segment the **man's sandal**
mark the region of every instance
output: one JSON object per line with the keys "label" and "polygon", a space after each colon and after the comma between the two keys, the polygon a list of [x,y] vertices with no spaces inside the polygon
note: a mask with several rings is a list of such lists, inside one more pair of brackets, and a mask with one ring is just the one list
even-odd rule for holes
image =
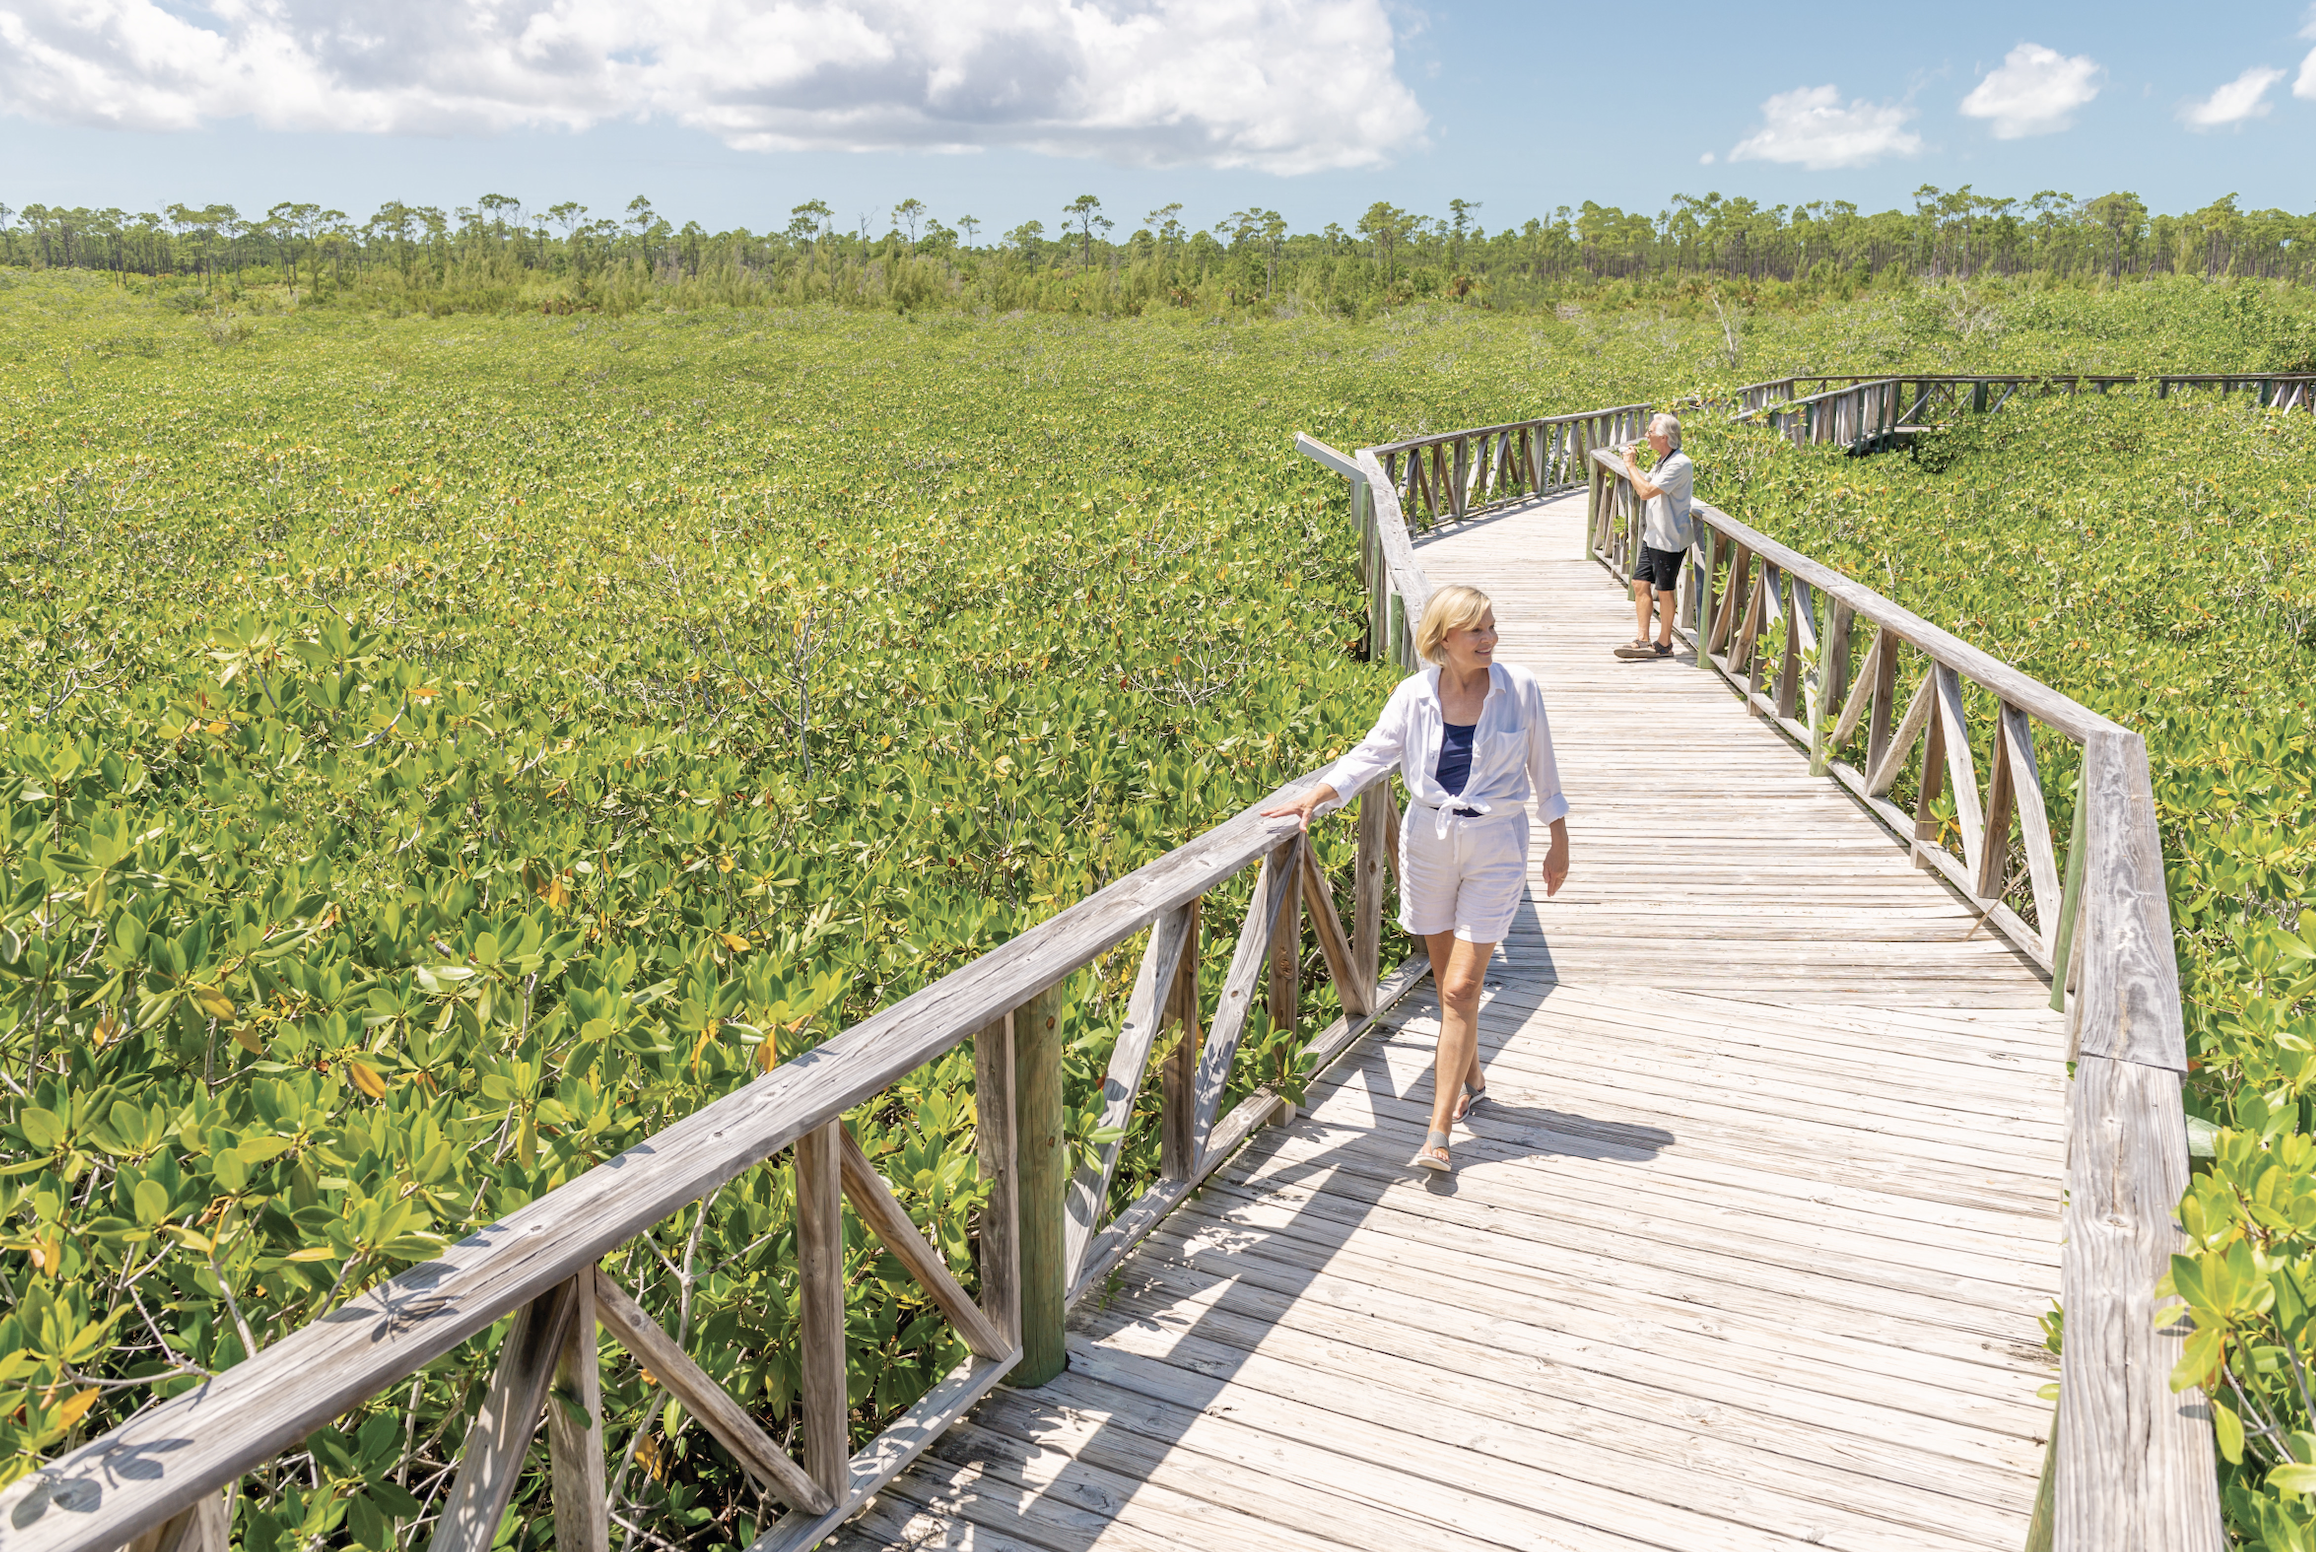
{"label": "man's sandal", "polygon": [[1447,1156],[1450,1143],[1449,1133],[1437,1130],[1427,1130],[1425,1146],[1416,1154],[1411,1162],[1413,1166],[1443,1173],[1451,1170],[1452,1164]]}
{"label": "man's sandal", "polygon": [[1637,640],[1614,649],[1614,655],[1619,659],[1628,661],[1653,660],[1657,655],[1653,643]]}

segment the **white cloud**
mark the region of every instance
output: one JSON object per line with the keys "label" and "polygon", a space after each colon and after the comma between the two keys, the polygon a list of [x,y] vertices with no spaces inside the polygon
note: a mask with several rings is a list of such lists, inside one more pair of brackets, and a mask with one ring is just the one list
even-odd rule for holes
{"label": "white cloud", "polygon": [[1799,88],[1774,95],[1763,103],[1763,127],[1731,150],[1730,161],[1761,160],[1801,164],[1814,170],[1861,167],[1885,155],[1912,155],[1921,149],[1920,137],[1904,128],[1914,111],[1900,104],[1874,104],[1859,99],[1844,107],[1835,85]]}
{"label": "white cloud", "polygon": [[1987,74],[1959,104],[1964,115],[1991,120],[1995,138],[2012,139],[2061,131],[2071,127],[2073,113],[2095,99],[2104,69],[2088,56],[2066,56],[2036,43],[2023,43],[2011,50],[1999,67]]}
{"label": "white cloud", "polygon": [[2239,124],[2270,113],[2270,105],[2265,101],[2266,93],[2285,75],[2282,70],[2267,66],[2254,66],[2215,90],[2209,97],[2186,104],[2179,113],[2183,121],[2194,128],[2213,128]]}
{"label": "white cloud", "polygon": [[1716,162],[1717,158],[1715,153],[1708,151],[1699,156],[1700,165],[1710,166]]}
{"label": "white cloud", "polygon": [[[2303,60],[2292,88],[2293,95],[2305,99],[2316,99],[2316,49],[2312,49]],[[2316,39],[2316,4],[2311,4],[2309,12],[2309,19],[2300,32],[2301,38]]]}
{"label": "white cloud", "polygon": [[274,129],[439,134],[544,126],[578,129],[615,118],[660,117],[705,130],[740,149],[963,149],[1013,147],[1141,165],[1247,166],[1285,174],[1373,165],[1422,136],[1427,117],[1397,73],[1385,0],[710,0],[655,5],[612,0],[0,0],[0,108],[49,121],[171,131],[241,117]]}

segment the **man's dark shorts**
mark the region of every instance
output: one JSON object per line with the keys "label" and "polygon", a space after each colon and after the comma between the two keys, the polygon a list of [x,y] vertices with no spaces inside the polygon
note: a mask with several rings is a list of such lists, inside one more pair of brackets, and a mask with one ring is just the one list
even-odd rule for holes
{"label": "man's dark shorts", "polygon": [[1660,550],[1643,543],[1632,577],[1636,583],[1649,583],[1657,593],[1672,593],[1677,591],[1685,552]]}

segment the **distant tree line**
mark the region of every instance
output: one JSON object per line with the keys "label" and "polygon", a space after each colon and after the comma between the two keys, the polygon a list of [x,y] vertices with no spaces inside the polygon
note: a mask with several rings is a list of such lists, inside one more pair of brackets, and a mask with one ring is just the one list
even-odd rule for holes
{"label": "distant tree line", "polygon": [[451,210],[389,202],[362,221],[318,204],[284,202],[255,217],[228,205],[170,205],[161,213],[0,204],[0,265],[90,270],[190,286],[199,298],[240,297],[251,286],[285,287],[303,304],[358,290],[423,308],[621,308],[652,297],[741,302],[823,300],[909,309],[960,304],[1113,311],[1168,305],[1210,307],[1317,306],[1354,313],[1432,295],[1518,309],[1615,284],[1708,281],[1849,288],[1904,277],[2036,276],[2077,281],[2163,274],[2307,280],[2316,261],[2316,215],[2240,209],[2234,194],[2185,215],[2155,214],[2131,192],[2085,199],[2050,190],[2021,201],[1923,186],[1909,209],[1867,213],[1845,200],[1765,207],[1751,199],[1679,195],[1654,216],[1589,202],[1489,230],[1477,202],[1451,198],[1445,215],[1424,215],[1376,201],[1352,224],[1296,234],[1278,212],[1250,207],[1193,230],[1176,203],[1152,211],[1126,236],[1090,193],[1060,209],[1053,232],[1036,219],[996,234],[970,213],[946,221],[915,197],[842,230],[826,200],[799,203],[778,229],[715,231],[663,217],[643,195],[608,216],[572,201],[539,208],[499,193]]}

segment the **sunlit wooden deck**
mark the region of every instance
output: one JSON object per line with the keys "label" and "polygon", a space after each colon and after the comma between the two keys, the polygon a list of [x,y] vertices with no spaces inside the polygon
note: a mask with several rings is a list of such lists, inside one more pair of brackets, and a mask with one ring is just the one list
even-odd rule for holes
{"label": "sunlit wooden deck", "polygon": [[1496,1105],[1457,1145],[1458,1173],[1433,1181],[1404,1167],[1422,1137],[1437,1008],[1422,985],[1314,1086],[1307,1114],[1263,1132],[1075,1313],[1069,1373],[1039,1390],[997,1390],[829,1544],[1071,1552],[1084,1548],[2019,1548],[2051,1413],[2036,1391],[2056,1375],[2035,1322],[2058,1292],[2064,1032],[2041,975],[1776,734],[1689,659],[1627,665],[1608,654],[1632,629],[1630,601],[1582,551],[1582,496],[1479,520],[1419,547],[1431,579],[1481,584],[1496,597],[1507,657],[1542,676],[1572,803],[1573,873],[1561,896],[1525,911],[1492,976],[1481,1030]]}

